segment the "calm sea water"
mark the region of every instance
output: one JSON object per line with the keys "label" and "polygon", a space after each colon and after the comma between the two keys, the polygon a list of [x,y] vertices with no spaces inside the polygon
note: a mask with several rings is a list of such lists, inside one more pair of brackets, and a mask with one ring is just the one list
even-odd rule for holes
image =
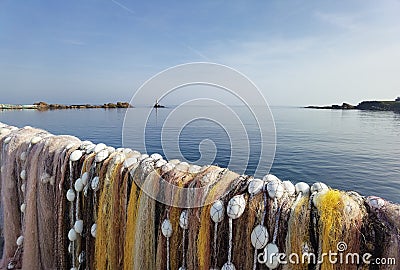
{"label": "calm sea water", "polygon": [[[277,133],[276,155],[270,172],[282,179],[292,180],[293,182],[304,181],[311,183],[315,181],[323,181],[332,187],[347,190],[355,190],[364,195],[377,195],[400,204],[400,114],[384,112],[317,110],[289,107],[272,107]],[[45,129],[54,134],[68,134],[76,136],[83,140],[90,140],[95,143],[103,142],[114,147],[120,147],[122,143],[122,128],[126,109],[105,110],[101,109],[87,109],[83,110],[31,111],[0,111],[0,122],[20,127],[28,125]],[[174,153],[179,157],[179,150],[188,161],[196,163],[202,157],[198,146],[202,141],[208,144],[212,141],[216,148],[214,163],[222,167],[229,166],[233,170],[242,170],[242,161],[228,160],[231,155],[230,139],[239,129],[230,129],[228,134],[223,127],[206,120],[197,120],[184,127],[170,123],[166,129],[172,132],[179,131],[179,149],[173,149],[168,152],[168,158],[174,158]],[[139,144],[135,145],[135,138],[139,139],[144,131],[146,136],[146,152],[151,153],[158,152],[163,154],[164,147],[174,143],[176,138],[161,137],[162,127],[166,118],[175,108],[165,108],[151,114],[146,129],[135,128],[135,123],[129,127],[130,146],[141,151]],[[244,123],[249,134],[250,151],[249,162],[246,173],[253,174],[258,163],[260,152],[260,137],[255,122],[243,112]],[[130,113],[139,113],[146,108],[132,108]],[[237,147],[245,155],[247,148],[244,144]]]}

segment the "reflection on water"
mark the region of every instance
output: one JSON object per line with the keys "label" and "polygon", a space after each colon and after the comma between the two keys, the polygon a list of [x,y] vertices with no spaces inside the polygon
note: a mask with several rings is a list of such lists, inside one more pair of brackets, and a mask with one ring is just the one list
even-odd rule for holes
{"label": "reflection on water", "polygon": [[[364,195],[377,195],[400,203],[400,115],[390,112],[316,110],[288,107],[272,107],[277,133],[277,145],[275,159],[270,172],[281,178],[295,181],[323,181],[335,188],[358,191]],[[122,125],[126,109],[105,110],[101,109],[86,109],[84,110],[67,110],[40,112],[36,111],[0,111],[0,122],[22,127],[28,125],[43,128],[55,134],[72,134],[84,140],[90,140],[96,143],[104,142],[115,147],[121,146]],[[228,160],[231,155],[230,137],[240,130],[240,127],[231,127],[228,133],[218,124],[205,120],[188,123],[185,127],[169,125],[166,131],[176,134],[179,128],[179,147],[184,157],[191,162],[201,161],[202,148],[214,145],[216,150],[214,163],[237,170],[242,161]],[[163,144],[168,145],[175,139],[164,136],[161,142],[161,126],[173,108],[166,108],[155,111],[150,117],[146,130],[130,129],[133,139],[140,132],[146,132],[146,141],[147,153],[163,152]],[[258,163],[260,152],[260,136],[257,132],[257,124],[243,111],[244,123],[249,136],[250,154],[249,165],[246,171],[251,175]],[[248,150],[244,142],[234,148],[244,153]],[[133,108],[132,110],[139,115],[141,108]]]}

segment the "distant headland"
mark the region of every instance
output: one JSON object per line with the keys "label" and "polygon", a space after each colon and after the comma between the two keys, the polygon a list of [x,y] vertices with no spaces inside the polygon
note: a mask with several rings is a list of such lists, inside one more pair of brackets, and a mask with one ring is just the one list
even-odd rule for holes
{"label": "distant headland", "polygon": [[14,109],[18,110],[19,109],[30,109],[43,110],[41,111],[48,110],[71,109],[83,109],[102,108],[106,109],[123,108],[129,108],[133,107],[128,102],[106,103],[102,105],[82,104],[73,105],[55,104],[47,104],[46,102],[40,101],[42,102],[37,102],[31,105],[22,105],[4,104],[0,104],[0,110],[3,109]]}
{"label": "distant headland", "polygon": [[400,112],[400,97],[398,97],[393,101],[363,101],[361,102],[357,105],[353,105],[346,103],[341,104],[343,105],[318,106],[307,106],[304,108],[319,109],[323,109],[344,110],[362,110],[383,111],[391,111]]}

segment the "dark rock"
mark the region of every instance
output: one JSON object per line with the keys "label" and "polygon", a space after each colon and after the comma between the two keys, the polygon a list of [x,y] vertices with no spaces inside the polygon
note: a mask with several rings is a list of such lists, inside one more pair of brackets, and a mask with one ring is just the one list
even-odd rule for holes
{"label": "dark rock", "polygon": [[46,102],[40,101],[41,102],[37,102],[32,105],[36,105],[38,110],[48,110],[49,108],[49,106]]}
{"label": "dark rock", "polygon": [[357,105],[357,109],[362,110],[366,110],[385,111],[394,111],[399,112],[400,110],[400,102],[392,101],[363,101]]}
{"label": "dark rock", "polygon": [[341,107],[343,109],[356,109],[356,106],[346,103],[343,103]]}
{"label": "dark rock", "polygon": [[105,103],[105,108],[117,108],[117,105],[113,103],[107,103],[106,105]]}
{"label": "dark rock", "polygon": [[352,104],[344,103],[341,105],[336,105],[336,104],[329,106],[308,106],[304,108],[321,109],[326,109],[343,110],[347,110],[356,109],[356,106],[350,105]]}
{"label": "dark rock", "polygon": [[133,107],[127,102],[117,102],[117,107],[120,108],[128,108]]}

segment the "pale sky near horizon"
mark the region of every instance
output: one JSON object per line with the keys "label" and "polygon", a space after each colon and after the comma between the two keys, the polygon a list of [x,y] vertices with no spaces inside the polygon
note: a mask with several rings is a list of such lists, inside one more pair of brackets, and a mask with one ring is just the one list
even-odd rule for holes
{"label": "pale sky near horizon", "polygon": [[391,100],[400,95],[400,1],[251,1],[142,1],[112,0],[26,1],[2,0],[0,6],[0,103],[30,103],[41,100],[51,103],[100,103],[130,100],[135,90],[150,77],[169,67],[189,62],[208,61],[227,65],[243,73],[257,85],[271,105],[290,105],[331,104],[345,102],[356,104],[363,100]]}

